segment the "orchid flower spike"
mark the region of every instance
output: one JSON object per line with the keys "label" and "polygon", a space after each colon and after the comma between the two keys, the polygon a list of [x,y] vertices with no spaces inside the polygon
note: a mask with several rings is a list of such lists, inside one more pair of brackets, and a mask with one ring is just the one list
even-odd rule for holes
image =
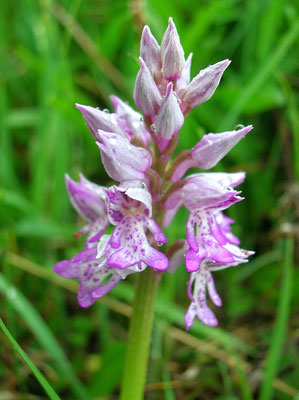
{"label": "orchid flower spike", "polygon": [[[187,293],[191,303],[185,315],[186,330],[191,327],[196,317],[204,324],[215,326],[218,322],[215,314],[208,302],[207,294],[216,307],[223,305],[215,286],[213,272],[246,263],[253,253],[240,248],[240,241],[233,233],[230,226],[235,222],[225,215],[226,209],[243,200],[241,191],[236,189],[245,179],[245,172],[228,173],[195,171],[194,175],[188,175],[188,170],[193,167],[204,171],[214,167],[252,129],[252,125],[219,133],[208,133],[191,149],[183,151],[173,157],[185,119],[191,110],[209,100],[214,93],[230,60],[223,60],[202,70],[192,79],[190,75],[192,52],[186,59],[174,21],[170,18],[160,46],[147,25],[143,30],[140,45],[140,68],[136,78],[133,94],[133,99],[140,113],[115,95],[111,96],[114,112],[77,104],[76,106],[81,113],[100,151],[102,162],[107,173],[114,182],[108,187],[100,186],[89,181],[81,175],[78,183],[66,175],[66,186],[72,205],[86,223],[76,236],[87,233],[84,248],[70,259],[58,262],[54,267],[55,272],[67,278],[77,279],[80,285],[77,298],[81,307],[89,307],[131,274],[140,273],[150,267],[160,276],[164,271],[175,272],[183,260],[190,276]],[[168,240],[161,228],[171,224],[181,206],[185,207],[189,214],[186,223],[186,236],[178,238],[168,245]]]}

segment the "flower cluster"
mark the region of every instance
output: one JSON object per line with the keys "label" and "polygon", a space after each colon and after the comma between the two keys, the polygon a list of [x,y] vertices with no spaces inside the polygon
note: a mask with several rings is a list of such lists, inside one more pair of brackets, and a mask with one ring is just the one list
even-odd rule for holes
{"label": "flower cluster", "polygon": [[[245,173],[198,173],[184,177],[189,168],[211,169],[251,130],[252,126],[221,133],[208,133],[192,149],[182,151],[175,159],[171,158],[178,141],[178,134],[190,110],[210,99],[230,61],[224,60],[202,70],[191,81],[190,72],[192,54],[185,60],[184,54],[175,25],[171,18],[160,47],[147,25],[143,30],[140,52],[140,69],[137,75],[133,95],[135,103],[142,113],[136,111],[116,96],[111,96],[114,112],[110,113],[89,106],[77,105],[99,148],[103,164],[109,176],[119,184],[108,188],[91,183],[81,175],[78,183],[66,176],[67,189],[73,206],[87,223],[77,235],[87,233],[84,249],[71,259],[59,262],[53,267],[57,273],[68,278],[77,278],[80,284],[77,300],[82,307],[88,307],[111,290],[129,274],[142,272],[148,267],[158,271],[174,272],[184,257],[187,270],[190,274],[188,293],[191,302],[185,317],[187,330],[191,326],[196,315],[204,324],[217,325],[217,319],[207,304],[207,291],[215,306],[221,306],[221,300],[216,291],[211,272],[246,262],[251,253],[239,248],[239,240],[231,231],[230,226],[234,221],[224,215],[223,211],[243,198],[235,187],[244,181]],[[157,249],[168,241],[160,226],[167,227],[172,221],[181,205],[185,207],[190,213],[186,226],[186,239],[179,239],[168,248],[167,255]],[[105,234],[109,225],[115,226],[111,234]]]}

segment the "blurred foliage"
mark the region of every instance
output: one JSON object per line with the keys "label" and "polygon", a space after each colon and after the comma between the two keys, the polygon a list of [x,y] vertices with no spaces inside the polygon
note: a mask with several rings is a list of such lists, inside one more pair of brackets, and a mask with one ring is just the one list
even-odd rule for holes
{"label": "blurred foliage", "polygon": [[[254,129],[214,170],[247,171],[247,180],[241,187],[246,200],[230,209],[228,214],[237,221],[233,229],[241,239],[243,248],[255,249],[256,255],[249,264],[215,273],[216,284],[224,301],[224,309],[216,310],[221,328],[209,328],[197,322],[189,333],[185,333],[183,316],[188,302],[186,291],[187,274],[182,266],[174,275],[164,274],[159,294],[146,399],[272,399],[288,399],[298,395],[299,319],[298,270],[293,268],[298,258],[299,151],[298,76],[298,41],[299,23],[295,0],[201,0],[149,0],[145,1],[101,0],[24,0],[17,2],[2,0],[0,4],[0,219],[0,255],[3,267],[0,274],[1,316],[10,332],[10,337],[1,335],[0,382],[0,399],[45,399],[45,393],[35,378],[37,372],[30,367],[30,358],[50,386],[64,399],[117,399],[124,355],[128,323],[133,295],[133,276],[118,286],[111,294],[88,310],[79,309],[75,299],[76,284],[57,277],[51,270],[55,261],[73,256],[83,244],[72,236],[81,223],[71,208],[64,185],[64,174],[68,173],[76,179],[80,171],[99,184],[111,184],[101,164],[98,149],[75,106],[75,102],[111,109],[110,94],[116,94],[133,105],[131,93],[138,68],[139,37],[142,25],[147,22],[160,42],[170,14],[175,21],[186,55],[193,51],[192,75],[208,65],[229,57],[232,61],[212,99],[191,112],[180,134],[179,149],[191,148],[204,133],[229,130],[238,124],[254,124]],[[184,222],[188,214],[182,210],[167,233],[170,241],[184,236]],[[12,345],[14,338],[25,351],[27,366],[22,363]]]}

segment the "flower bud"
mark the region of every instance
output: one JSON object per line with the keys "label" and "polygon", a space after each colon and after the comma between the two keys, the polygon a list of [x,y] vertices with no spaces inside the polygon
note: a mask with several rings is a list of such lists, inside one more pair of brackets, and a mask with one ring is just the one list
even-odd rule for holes
{"label": "flower bud", "polygon": [[145,149],[132,145],[129,140],[116,134],[103,131],[98,131],[98,135],[100,142],[96,142],[101,151],[102,161],[107,172],[111,178],[119,182],[127,180],[144,179],[144,172],[151,166],[152,160],[150,153]]}
{"label": "flower bud", "polygon": [[159,110],[162,99],[161,95],[150,72],[145,63],[141,57],[139,58],[140,64],[140,69],[137,75],[134,89],[133,96],[136,106],[143,111],[146,116],[151,117],[155,116]]}
{"label": "flower bud", "polygon": [[162,68],[160,53],[160,47],[151,32],[148,26],[146,25],[143,30],[141,39],[140,50],[140,54],[142,58],[145,62],[154,79],[158,79],[161,72],[161,66]]}
{"label": "flower bud", "polygon": [[179,106],[178,100],[172,89],[174,87],[171,81],[167,86],[166,93],[162,101],[162,103],[155,122],[152,126],[153,130],[157,136],[167,140],[170,140],[174,134],[176,134],[184,123],[184,117]]}
{"label": "flower bud", "polygon": [[205,170],[212,168],[247,134],[253,127],[250,125],[239,130],[229,131],[221,133],[210,133],[204,136],[191,151],[186,152],[186,157],[182,159],[180,163],[178,164],[171,177],[171,181],[177,181],[184,175],[187,170],[193,167],[199,168]]}
{"label": "flower bud", "polygon": [[185,64],[184,51],[180,43],[180,40],[174,23],[173,22],[172,18],[169,18],[169,24],[167,29],[164,35],[161,46],[162,71],[163,77],[169,80],[176,80],[180,76]]}
{"label": "flower bud", "polygon": [[216,134],[212,133],[203,136],[203,137],[196,146],[192,149],[192,158],[195,166],[204,170],[212,168],[253,128],[250,124],[249,126],[243,128],[243,129],[225,132]]}
{"label": "flower bud", "polygon": [[114,132],[119,134],[123,136],[127,136],[123,129],[119,126],[116,114],[103,111],[93,107],[81,105],[76,103],[77,109],[81,112],[84,119],[87,125],[93,136],[97,139],[97,133],[99,129],[104,130],[108,132]]}
{"label": "flower bud", "polygon": [[125,124],[126,128],[132,136],[132,139],[136,139],[137,141],[142,143],[146,146],[149,146],[150,140],[150,133],[146,130],[142,121],[142,115],[136,111],[116,96],[112,95],[110,97],[113,104],[114,109],[116,113],[120,118],[121,122]]}
{"label": "flower bud", "polygon": [[193,108],[209,100],[214,93],[219,83],[223,73],[230,63],[230,60],[223,60],[200,71],[200,72],[185,88],[180,90],[178,94],[185,106],[189,108]]}

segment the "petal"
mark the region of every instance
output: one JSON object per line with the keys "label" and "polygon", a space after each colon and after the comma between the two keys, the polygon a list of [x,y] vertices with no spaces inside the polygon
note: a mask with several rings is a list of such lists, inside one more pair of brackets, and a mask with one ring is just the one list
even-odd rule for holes
{"label": "petal", "polygon": [[222,227],[218,224],[217,220],[214,214],[210,213],[210,218],[209,218],[211,233],[216,240],[219,245],[225,245],[228,241],[227,237],[226,236],[223,231]]}
{"label": "petal", "polygon": [[118,275],[114,274],[112,274],[109,280],[103,285],[102,285],[94,290],[92,293],[92,298],[95,299],[100,298],[107,294],[108,293],[121,281],[121,277]]}
{"label": "petal", "polygon": [[186,208],[190,211],[193,211],[207,209],[221,210],[226,208],[243,199],[241,197],[237,196],[240,192],[234,190],[226,187],[219,183],[213,177],[209,177],[213,174],[197,174],[187,178],[185,181],[186,183],[181,190],[182,195],[182,199]]}
{"label": "petal", "polygon": [[222,303],[222,301],[216,290],[214,280],[210,272],[208,272],[207,281],[207,286],[209,295],[211,299],[216,306],[221,307]]}
{"label": "petal", "polygon": [[187,271],[191,272],[196,271],[198,270],[202,262],[206,256],[206,251],[203,249],[199,249],[199,251],[197,253],[195,252],[191,249],[190,249],[186,252],[185,257],[185,264]]}
{"label": "petal", "polygon": [[152,198],[150,193],[146,188],[142,188],[130,187],[125,192],[125,193],[128,197],[141,203],[145,206],[145,213],[149,218],[152,214]]}
{"label": "petal", "polygon": [[[77,298],[80,306],[86,308],[93,304],[96,299],[106,294],[114,288],[121,279],[121,277],[116,270],[110,268],[103,262],[100,264],[95,262],[87,265],[80,277],[79,281],[80,285],[80,288],[78,292]],[[105,280],[105,282],[102,286],[102,284]]]}
{"label": "petal", "polygon": [[191,213],[187,221],[186,228],[186,235],[187,241],[191,249],[195,252],[199,251],[198,250],[198,246],[196,237],[194,232],[196,219],[195,219],[193,214]]}
{"label": "petal", "polygon": [[166,270],[169,266],[169,261],[167,257],[162,253],[155,249],[151,247],[150,247],[144,259],[144,262],[150,267],[156,270],[160,270],[161,271]]}
{"label": "petal", "polygon": [[[199,174],[204,178],[202,179],[207,179],[211,182],[216,182],[214,183],[219,184],[227,188],[233,188],[239,185],[244,182],[245,178],[245,172],[227,173],[219,172],[211,172],[207,173],[203,173]],[[194,177],[199,175],[198,173],[197,175],[190,176],[190,178]]]}
{"label": "petal", "polygon": [[217,223],[221,226],[221,229],[223,233],[229,242],[233,244],[238,245],[240,244],[240,240],[231,232],[230,225],[235,222],[234,221],[226,216],[221,212],[220,212],[216,214],[216,219]]}
{"label": "petal", "polygon": [[65,260],[59,262],[55,264],[53,268],[56,273],[66,278],[78,278],[79,274],[80,266],[79,264],[75,264],[70,260]]}
{"label": "petal", "polygon": [[203,305],[203,306],[197,309],[197,317],[205,324],[209,326],[217,326],[218,324],[218,322],[214,314],[211,310],[207,305]]}
{"label": "petal", "polygon": [[96,300],[92,297],[91,290],[87,287],[83,285],[81,285],[78,291],[77,296],[77,300],[79,304],[82,308],[87,308],[91,306],[95,301]]}
{"label": "petal", "polygon": [[[214,314],[207,305],[206,293],[207,285],[213,296],[213,300],[215,300],[219,306],[220,299],[216,292],[215,288],[213,286],[213,281],[209,280],[211,276],[207,269],[206,265],[202,263],[200,270],[191,274],[188,286],[188,294],[192,301],[189,307],[185,316],[186,329],[188,330],[193,323],[195,316],[197,316],[204,324],[212,326],[216,326],[218,322]],[[194,283],[193,295],[190,295],[191,288]]]}
{"label": "petal", "polygon": [[163,243],[167,243],[168,239],[167,238],[157,223],[152,219],[147,219],[146,224],[146,225],[153,235],[155,240],[156,241],[158,245],[162,245]]}
{"label": "petal", "polygon": [[193,324],[195,316],[196,316],[197,310],[196,304],[192,303],[191,303],[185,315],[185,320],[186,330],[188,331]]}
{"label": "petal", "polygon": [[74,181],[67,175],[65,175],[66,185],[72,205],[81,216],[86,220],[90,221],[94,221],[99,218],[104,218],[106,213],[105,194],[104,190],[100,187],[94,184],[94,187],[90,187],[83,183],[78,183]]}
{"label": "petal", "polygon": [[165,228],[168,227],[177,213],[178,210],[182,204],[183,203],[180,203],[174,208],[170,210],[167,210],[167,208],[164,212],[162,225],[164,229]]}

